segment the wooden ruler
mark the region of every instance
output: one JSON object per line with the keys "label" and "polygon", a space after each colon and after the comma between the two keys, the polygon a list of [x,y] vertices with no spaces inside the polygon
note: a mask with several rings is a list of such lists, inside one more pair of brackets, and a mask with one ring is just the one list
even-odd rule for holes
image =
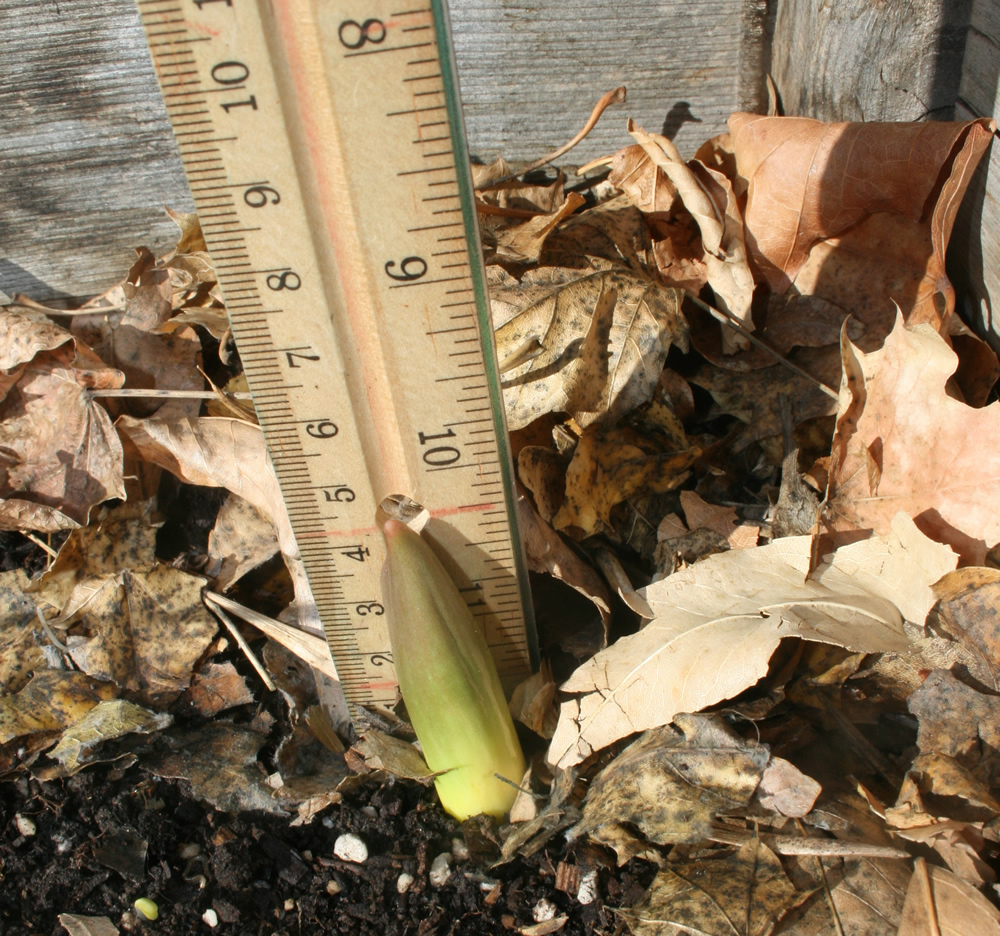
{"label": "wooden ruler", "polygon": [[525,569],[512,505],[513,477],[499,387],[468,158],[443,0],[137,0],[155,68],[257,410],[344,693],[351,702],[385,705],[397,693],[378,582],[385,549],[373,518],[384,496],[405,494],[430,509],[433,535],[448,556],[473,613],[481,618],[506,686],[529,674],[536,657]]}

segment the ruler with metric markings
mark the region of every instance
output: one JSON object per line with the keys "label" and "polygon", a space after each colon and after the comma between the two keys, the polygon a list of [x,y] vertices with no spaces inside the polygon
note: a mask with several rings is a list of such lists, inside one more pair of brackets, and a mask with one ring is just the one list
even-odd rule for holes
{"label": "ruler with metric markings", "polygon": [[513,510],[513,477],[495,358],[468,159],[444,0],[322,0],[137,0],[153,61],[247,378],[346,699],[363,704],[391,704],[397,694],[378,581],[385,548],[373,519],[383,497],[401,493],[428,507],[432,518],[428,531],[440,547],[474,614],[481,619],[507,688],[531,672],[536,657],[525,568]]}

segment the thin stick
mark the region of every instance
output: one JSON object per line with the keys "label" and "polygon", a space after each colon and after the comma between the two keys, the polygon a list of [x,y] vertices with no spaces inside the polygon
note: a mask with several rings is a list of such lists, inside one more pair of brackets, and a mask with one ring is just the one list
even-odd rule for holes
{"label": "thin stick", "polygon": [[22,531],[23,535],[36,545],[47,553],[50,558],[56,558],[58,554],[52,547],[33,534],[29,532]]}
{"label": "thin stick", "polygon": [[212,592],[204,592],[204,598],[215,606],[224,608],[252,625],[269,637],[280,643],[309,665],[335,680],[339,681],[326,638],[313,635],[307,631],[295,628],[246,607],[232,600]]}
{"label": "thin stick", "polygon": [[[871,859],[878,858],[907,860],[912,857],[908,852],[888,846],[882,846],[818,838],[763,834],[759,837],[778,854],[785,855],[819,856],[837,858],[861,857]],[[710,840],[724,844],[740,846],[752,838],[751,832],[714,828],[709,836]]]}
{"label": "thin stick", "polygon": [[240,400],[252,400],[252,394],[246,391],[220,392],[184,390],[161,390],[136,388],[138,389],[112,389],[90,390],[91,397],[115,398],[163,398],[186,399],[217,399],[221,395]]}
{"label": "thin stick", "polygon": [[928,918],[932,936],[941,936],[937,915],[936,904],[926,862],[923,858],[916,858],[914,874],[919,875],[921,888],[926,906]]}
{"label": "thin stick", "polygon": [[597,158],[579,167],[575,170],[575,174],[579,177],[584,176],[586,173],[595,169],[602,168],[613,165],[614,159],[614,154]]}
{"label": "thin stick", "polygon": [[697,305],[709,313],[718,320],[732,328],[756,346],[773,356],[781,364],[801,377],[812,383],[825,394],[835,400],[839,400],[839,394],[810,374],[790,361],[755,335],[749,331],[727,310],[720,310],[706,303],[691,293],[687,293],[688,297]]}
{"label": "thin stick", "polygon": [[477,187],[477,190],[486,190],[513,180],[544,166],[568,152],[584,139],[594,127],[606,108],[612,104],[625,102],[626,96],[626,88],[622,86],[605,93],[597,103],[586,123],[576,136],[567,143],[538,160],[519,170],[501,178]]}
{"label": "thin stick", "polygon": [[276,687],[273,681],[244,638],[234,623],[224,611],[208,599],[206,594],[206,603],[211,611],[220,619],[229,631],[266,686],[271,691],[275,691]]}
{"label": "thin stick", "polygon": [[46,619],[40,607],[36,607],[36,614],[50,640],[59,650],[68,655],[70,654],[69,648],[58,640]]}

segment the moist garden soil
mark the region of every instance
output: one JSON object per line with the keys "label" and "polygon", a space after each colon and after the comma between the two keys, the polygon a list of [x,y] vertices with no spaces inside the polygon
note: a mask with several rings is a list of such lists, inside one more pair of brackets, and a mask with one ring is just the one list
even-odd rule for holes
{"label": "moist garden soil", "polygon": [[[289,817],[263,813],[224,814],[188,795],[185,781],[157,779],[137,764],[125,769],[98,765],[60,781],[43,782],[25,777],[0,784],[0,936],[64,934],[58,915],[107,916],[120,930],[172,936],[199,934],[414,934],[502,934],[536,926],[533,910],[543,899],[568,918],[559,932],[566,934],[614,934],[626,929],[613,910],[639,901],[656,869],[637,859],[620,869],[601,867],[596,899],[586,905],[555,887],[559,862],[576,862],[560,834],[538,853],[493,868],[477,854],[452,863],[453,874],[442,887],[431,886],[428,874],[433,858],[464,839],[462,827],[442,812],[431,791],[405,780],[365,785],[306,825],[291,827]],[[335,858],[333,841],[344,832],[355,832],[368,845],[369,857],[360,865]],[[154,900],[160,913],[155,921],[143,921],[133,906],[141,896]],[[404,871],[415,879],[406,893],[398,893],[397,882]],[[214,930],[202,918],[210,908],[219,920]]]}

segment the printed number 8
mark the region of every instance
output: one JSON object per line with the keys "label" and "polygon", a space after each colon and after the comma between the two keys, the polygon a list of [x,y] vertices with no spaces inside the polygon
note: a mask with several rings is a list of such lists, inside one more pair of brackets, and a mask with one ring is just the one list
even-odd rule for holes
{"label": "printed number 8", "polygon": [[[338,35],[341,42],[346,48],[353,50],[361,48],[367,41],[376,44],[383,42],[386,37],[386,29],[384,23],[377,19],[368,19],[360,24],[353,20],[346,20],[341,23],[338,30]],[[355,30],[359,33],[356,41],[349,41],[345,36],[345,31],[351,32]]]}

